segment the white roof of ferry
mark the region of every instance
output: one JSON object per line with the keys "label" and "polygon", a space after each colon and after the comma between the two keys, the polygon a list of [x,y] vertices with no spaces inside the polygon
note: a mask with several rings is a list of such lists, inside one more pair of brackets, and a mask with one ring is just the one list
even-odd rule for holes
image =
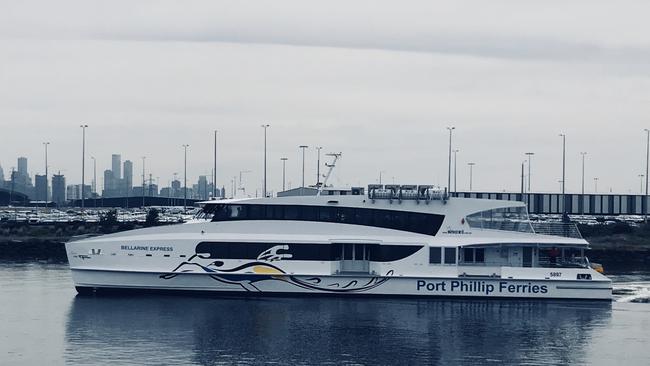
{"label": "white roof of ferry", "polygon": [[412,199],[405,200],[371,199],[364,195],[351,195],[335,196],[324,195],[320,196],[298,196],[263,198],[240,198],[206,201],[200,202],[201,205],[216,204],[232,204],[236,203],[272,205],[276,204],[291,205],[339,206],[344,207],[369,208],[396,210],[438,214],[462,217],[478,212],[502,208],[509,208],[526,207],[525,202],[514,201],[468,198],[450,198],[446,201],[436,200],[427,201],[421,200],[417,201]]}

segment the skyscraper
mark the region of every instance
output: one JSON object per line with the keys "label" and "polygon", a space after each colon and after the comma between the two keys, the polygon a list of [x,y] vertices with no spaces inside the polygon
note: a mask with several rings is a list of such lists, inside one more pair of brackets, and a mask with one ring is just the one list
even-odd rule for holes
{"label": "skyscraper", "polygon": [[47,201],[47,192],[48,188],[47,183],[47,177],[44,175],[35,175],[35,197],[34,197],[36,201]]}
{"label": "skyscraper", "polygon": [[28,161],[26,157],[20,157],[17,159],[17,163],[18,169],[17,168],[18,174],[19,174],[27,176],[28,174]]}
{"label": "skyscraper", "polygon": [[5,184],[5,180],[4,173],[2,166],[0,164],[0,188],[3,188]]}
{"label": "skyscraper", "polygon": [[115,185],[114,183],[113,172],[110,170],[105,170],[104,173],[104,189],[102,195],[104,197],[113,197],[114,195],[114,189]]}
{"label": "skyscraper", "polygon": [[52,177],[52,201],[59,205],[65,203],[66,199],[65,193],[66,193],[65,177],[60,174],[54,174]]}
{"label": "skyscraper", "polygon": [[112,167],[113,179],[117,182],[121,179],[122,175],[121,174],[121,155],[117,154],[113,154],[112,157]]}
{"label": "skyscraper", "polygon": [[128,196],[132,195],[133,179],[133,164],[130,160],[126,160],[123,165],[124,177],[123,181],[125,182],[123,184],[125,192],[124,193]]}
{"label": "skyscraper", "polygon": [[199,199],[203,200],[207,200],[208,198],[207,193],[208,195],[207,182],[207,177],[203,175],[202,174],[199,178],[197,186],[197,195]]}
{"label": "skyscraper", "polygon": [[18,170],[15,174],[13,182],[14,187],[13,189],[19,192],[21,192],[31,197],[34,197],[34,188],[30,177],[27,170],[28,168],[28,162],[27,158],[23,157],[19,157],[17,160],[18,166]]}

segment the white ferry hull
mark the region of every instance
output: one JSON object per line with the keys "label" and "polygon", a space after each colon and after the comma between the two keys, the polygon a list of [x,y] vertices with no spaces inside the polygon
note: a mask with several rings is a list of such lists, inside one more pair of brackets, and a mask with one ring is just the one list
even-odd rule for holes
{"label": "white ferry hull", "polygon": [[611,281],[521,280],[494,278],[437,278],[389,276],[353,275],[307,276],[281,275],[186,273],[168,273],[113,271],[81,269],[72,269],[73,279],[78,290],[83,293],[126,290],[139,291],[183,291],[219,293],[237,293],[260,296],[277,294],[296,295],[386,296],[445,297],[507,298],[611,300]]}

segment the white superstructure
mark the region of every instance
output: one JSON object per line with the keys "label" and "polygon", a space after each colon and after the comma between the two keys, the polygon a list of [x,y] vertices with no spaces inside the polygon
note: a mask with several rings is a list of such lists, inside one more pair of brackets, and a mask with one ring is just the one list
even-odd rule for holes
{"label": "white superstructure", "polygon": [[366,195],[314,196],[208,201],[197,219],[185,224],[142,229],[69,242],[66,247],[75,285],[81,293],[114,289],[215,291],[219,292],[384,295],[599,299],[611,299],[611,281],[592,268],[584,254],[588,244],[573,225],[558,223],[533,226],[528,219],[524,203],[518,202],[476,199],[451,198],[429,186],[385,186],[371,185]]}

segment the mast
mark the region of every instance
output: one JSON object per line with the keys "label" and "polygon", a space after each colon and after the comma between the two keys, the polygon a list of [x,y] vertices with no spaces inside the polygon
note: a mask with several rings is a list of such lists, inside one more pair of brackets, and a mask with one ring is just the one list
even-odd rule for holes
{"label": "mast", "polygon": [[341,157],[342,153],[340,152],[338,153],[329,153],[325,155],[328,156],[332,156],[334,159],[332,163],[330,164],[325,163],[325,165],[328,169],[328,171],[326,175],[322,184],[318,186],[317,196],[320,196],[322,191],[324,187],[326,187],[328,180],[330,177],[332,172],[335,167],[337,160]]}

